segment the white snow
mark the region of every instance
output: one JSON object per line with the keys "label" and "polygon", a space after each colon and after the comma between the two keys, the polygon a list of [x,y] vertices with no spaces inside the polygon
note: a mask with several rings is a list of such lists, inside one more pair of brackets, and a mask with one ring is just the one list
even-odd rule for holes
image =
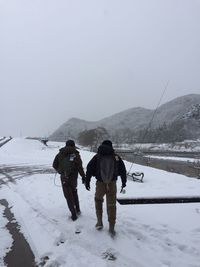
{"label": "white snow", "polygon": [[[94,203],[95,178],[92,179],[90,193],[86,190],[80,178],[78,188],[82,214],[76,222],[72,222],[60,185],[59,177],[53,174],[38,174],[26,176],[11,183],[0,186],[0,199],[6,199],[18,223],[21,227],[21,231],[29,242],[38,263],[47,255],[49,259],[44,266],[81,267],[102,267],[106,266],[129,267],[200,267],[200,203],[184,204],[144,205],[129,205],[125,206],[117,204],[117,220],[116,227],[117,235],[114,241],[108,234],[108,226],[106,210],[104,205],[104,229],[100,232],[96,231],[94,227],[96,221]],[[147,167],[134,164],[131,171],[144,171],[144,183],[139,183],[128,180],[125,195],[119,193],[121,184],[120,177],[118,181],[118,197],[183,196],[200,196],[200,180]],[[0,159],[1,165],[29,166],[34,165],[50,167],[55,156],[63,143],[50,142],[48,148],[38,141],[15,138],[0,148]],[[11,236],[5,226],[8,220],[2,216],[4,207],[0,205],[0,266],[4,266],[3,258],[12,244]],[[84,168],[92,157],[92,153],[80,150]],[[103,257],[105,251],[111,251],[117,258],[114,262]],[[80,234],[74,234],[77,227],[82,229]],[[132,163],[125,162],[128,171]],[[0,172],[0,179],[5,179],[4,175]]]}

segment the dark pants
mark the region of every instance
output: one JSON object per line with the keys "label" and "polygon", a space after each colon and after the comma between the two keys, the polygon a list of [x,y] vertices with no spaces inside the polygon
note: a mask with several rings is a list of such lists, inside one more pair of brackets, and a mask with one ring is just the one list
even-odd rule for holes
{"label": "dark pants", "polygon": [[63,192],[67,202],[68,206],[69,209],[72,214],[76,214],[76,212],[80,211],[79,201],[77,189],[77,178],[73,177],[72,177],[68,179],[64,177],[61,176],[61,180]]}

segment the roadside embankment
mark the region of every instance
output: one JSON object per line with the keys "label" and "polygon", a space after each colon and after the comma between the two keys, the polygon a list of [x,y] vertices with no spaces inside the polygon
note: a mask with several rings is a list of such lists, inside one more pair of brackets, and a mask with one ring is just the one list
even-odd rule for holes
{"label": "roadside embankment", "polygon": [[[125,152],[121,152],[117,151],[122,157],[124,159],[131,162],[138,164],[155,168],[164,170],[170,172],[172,172],[185,175],[189,177],[192,177],[200,179],[200,167],[198,164],[188,161],[176,160],[170,159],[166,159],[154,158],[141,155],[136,155],[132,153],[128,152],[124,153]],[[185,154],[185,158],[189,156]],[[184,156],[183,154],[180,156]]]}

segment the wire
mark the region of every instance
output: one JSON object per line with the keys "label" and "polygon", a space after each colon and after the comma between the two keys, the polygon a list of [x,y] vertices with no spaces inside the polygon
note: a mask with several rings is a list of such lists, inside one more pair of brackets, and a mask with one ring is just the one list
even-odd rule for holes
{"label": "wire", "polygon": [[57,185],[56,183],[56,179],[57,171],[54,176],[54,185],[58,187],[61,187],[61,185]]}
{"label": "wire", "polygon": [[147,126],[141,141],[141,143],[138,149],[137,148],[137,152],[134,156],[133,161],[128,172],[128,174],[129,174],[131,170],[134,163],[134,159],[135,159],[137,153],[140,151],[141,147],[142,144],[146,136],[149,129],[150,128],[153,121],[156,113],[164,95],[167,89],[169,84],[169,79],[166,84],[159,100],[155,110],[154,111],[151,119]]}

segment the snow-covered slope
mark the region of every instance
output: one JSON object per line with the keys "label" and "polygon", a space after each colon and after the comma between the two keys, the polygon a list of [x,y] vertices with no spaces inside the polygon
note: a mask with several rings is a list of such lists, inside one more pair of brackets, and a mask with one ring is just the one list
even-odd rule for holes
{"label": "snow-covered slope", "polygon": [[[71,138],[77,138],[80,132],[98,127],[103,127],[108,130],[111,134],[118,130],[122,129],[124,130],[129,129],[134,131],[138,131],[145,128],[150,122],[154,112],[154,110],[147,109],[138,107],[139,108],[132,108],[95,122],[90,122],[82,120],[75,118],[70,119],[58,128],[50,137],[51,140],[65,140],[70,137]],[[200,104],[200,95],[196,94],[192,94],[184,96],[175,99],[160,106],[156,112],[156,114],[150,127],[156,128],[160,125],[167,124],[178,121],[183,118],[191,110],[192,106]],[[194,127],[192,123],[190,128]],[[194,125],[195,129],[196,131],[196,125]],[[188,131],[192,129],[188,129]]]}
{"label": "snow-covered slope", "polygon": [[[20,225],[20,229],[29,243],[38,263],[44,259],[48,260],[39,266],[50,267],[60,266],[65,267],[113,267],[199,267],[200,257],[200,228],[199,224],[200,218],[200,204],[133,205],[123,206],[117,204],[117,222],[116,227],[117,235],[114,241],[108,234],[108,225],[106,211],[104,204],[104,228],[102,232],[97,232],[94,227],[96,221],[95,217],[94,202],[95,179],[92,179],[90,192],[86,191],[79,178],[78,189],[82,214],[76,222],[71,221],[58,176],[55,178],[55,173],[41,174],[25,176],[14,183],[9,182],[0,186],[0,198],[7,199],[16,219]],[[189,196],[200,195],[199,180],[134,164],[131,171],[143,171],[145,175],[143,184],[128,180],[125,195],[119,194],[121,183],[118,179],[118,197],[173,196],[185,195]],[[50,168],[54,157],[63,144],[50,142],[48,148],[36,140],[14,139],[0,148],[0,159],[1,165],[45,165]],[[3,208],[0,204],[0,266],[4,267],[3,258],[12,244],[12,239],[6,227],[7,219],[3,217]],[[81,150],[80,153],[85,167],[94,154]],[[75,231],[76,227],[81,228],[81,233],[76,236]],[[116,257],[114,261],[109,260],[109,252]],[[125,162],[128,171],[132,164]],[[0,180],[7,178],[0,172]],[[13,171],[12,176],[16,176]]]}
{"label": "snow-covered slope", "polygon": [[169,124],[174,121],[181,119],[191,108],[193,105],[200,104],[200,95],[194,94],[189,94],[191,95],[182,96],[175,99],[160,106],[157,111],[156,114],[155,120],[153,122],[154,127],[157,127],[164,122],[165,122],[168,124]]}

